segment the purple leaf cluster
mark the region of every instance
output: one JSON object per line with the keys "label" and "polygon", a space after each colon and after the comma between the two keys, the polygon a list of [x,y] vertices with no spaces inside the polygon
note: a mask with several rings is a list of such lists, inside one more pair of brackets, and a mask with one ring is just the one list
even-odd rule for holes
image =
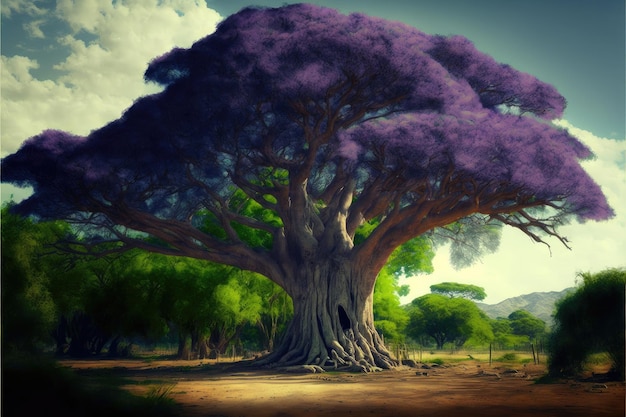
{"label": "purple leaf cluster", "polygon": [[290,181],[306,179],[311,197],[323,199],[336,181],[347,180],[346,172],[358,181],[358,193],[367,194],[369,186],[391,176],[401,178],[392,194],[404,194],[404,205],[424,198],[425,189],[437,190],[451,171],[469,197],[507,195],[494,204],[493,209],[515,208],[520,198],[551,202],[553,208],[583,219],[605,219],[613,214],[600,189],[579,165],[579,159],[591,156],[590,151],[567,132],[547,122],[562,114],[566,100],[551,86],[492,59],[462,37],[431,36],[409,26],[359,14],[343,15],[332,9],[302,4],[273,9],[247,8],[223,21],[215,32],[186,49],[177,48],[151,62],[145,74],[146,80],[164,85],[163,92],[138,99],[119,119],[83,138],[56,131],[47,131],[25,142],[20,151],[2,160],[2,181],[34,186],[35,194],[20,206],[25,211],[47,217],[67,216],[73,212],[106,212],[113,209],[149,212],[161,218],[185,220],[202,208],[216,209],[238,188],[257,199],[260,194],[280,195],[266,180],[269,173],[288,172]]}
{"label": "purple leaf cluster", "polygon": [[537,82],[536,78],[528,74],[521,73],[507,65],[501,64],[489,59],[484,59],[484,55],[478,52],[469,40],[461,36],[442,37],[438,36],[433,41],[433,47],[429,50],[429,54],[448,70],[454,76],[465,80],[478,95],[482,104],[487,108],[493,108],[500,105],[517,108],[521,112],[528,112],[550,121],[561,116],[566,104],[565,100],[554,87],[548,84]]}

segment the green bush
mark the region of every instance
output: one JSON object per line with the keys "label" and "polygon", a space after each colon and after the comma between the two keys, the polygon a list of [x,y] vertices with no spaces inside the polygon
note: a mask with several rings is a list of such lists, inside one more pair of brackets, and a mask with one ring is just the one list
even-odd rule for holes
{"label": "green bush", "polygon": [[579,374],[592,354],[606,352],[612,363],[612,371],[618,379],[624,380],[625,354],[625,321],[624,317],[625,301],[626,269],[609,269],[596,274],[580,274],[582,282],[575,292],[571,293],[557,303],[554,332],[552,333],[548,347],[549,351],[549,372],[554,376]]}
{"label": "green bush", "polygon": [[507,362],[512,362],[517,360],[517,355],[514,353],[507,353],[496,359],[496,361]]}

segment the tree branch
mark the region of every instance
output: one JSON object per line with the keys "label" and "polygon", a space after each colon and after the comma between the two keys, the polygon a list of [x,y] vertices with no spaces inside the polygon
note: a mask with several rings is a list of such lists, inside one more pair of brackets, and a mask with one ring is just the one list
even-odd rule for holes
{"label": "tree branch", "polygon": [[545,244],[550,250],[550,245],[536,233],[531,230],[534,229],[538,229],[549,236],[557,238],[566,248],[571,250],[571,248],[568,244],[569,242],[567,238],[560,235],[556,232],[555,226],[544,222],[546,220],[542,220],[532,217],[525,210],[520,210],[512,215],[494,214],[491,217],[505,224],[516,228],[520,230],[530,237],[536,242]]}

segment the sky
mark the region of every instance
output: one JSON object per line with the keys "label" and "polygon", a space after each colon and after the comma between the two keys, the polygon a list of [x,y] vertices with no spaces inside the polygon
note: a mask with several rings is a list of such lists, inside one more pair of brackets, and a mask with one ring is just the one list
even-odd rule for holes
{"label": "sky", "polygon": [[[403,303],[429,292],[429,285],[449,281],[479,285],[487,291],[486,303],[496,303],[506,298],[538,291],[558,291],[575,285],[578,272],[596,272],[611,267],[626,267],[626,237],[625,28],[624,0],[526,0],[522,1],[468,0],[319,0],[311,3],[338,9],[343,13],[356,12],[404,22],[430,34],[467,36],[479,49],[500,61],[554,85],[569,102],[560,125],[568,128],[594,151],[596,159],[582,164],[602,187],[616,213],[615,219],[599,223],[571,224],[560,230],[572,242],[570,251],[554,240],[549,247],[534,243],[518,230],[504,230],[499,250],[469,268],[455,270],[450,266],[447,248],[440,249],[434,259],[435,273],[404,278],[401,283],[410,285],[411,291]],[[249,5],[276,7],[295,2],[281,0],[249,1],[233,0],[1,0],[0,157],[15,152],[24,140],[50,127],[84,135],[119,117],[138,97],[158,91],[157,86],[143,83],[143,73],[149,61],[175,47],[189,47],[195,41],[211,33],[223,18]],[[3,203],[12,196],[19,200],[26,192],[4,184],[0,190]]]}

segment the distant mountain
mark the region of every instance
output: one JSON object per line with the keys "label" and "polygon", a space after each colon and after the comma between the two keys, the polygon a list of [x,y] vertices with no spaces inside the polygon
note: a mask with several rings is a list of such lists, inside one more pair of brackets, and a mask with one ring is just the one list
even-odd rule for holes
{"label": "distant mountain", "polygon": [[549,325],[553,323],[552,316],[556,302],[562,298],[570,291],[574,289],[573,286],[562,291],[544,292],[537,292],[506,299],[496,304],[492,304],[476,303],[478,307],[486,313],[490,318],[507,317],[513,312],[520,309],[525,310],[537,317],[543,320]]}

